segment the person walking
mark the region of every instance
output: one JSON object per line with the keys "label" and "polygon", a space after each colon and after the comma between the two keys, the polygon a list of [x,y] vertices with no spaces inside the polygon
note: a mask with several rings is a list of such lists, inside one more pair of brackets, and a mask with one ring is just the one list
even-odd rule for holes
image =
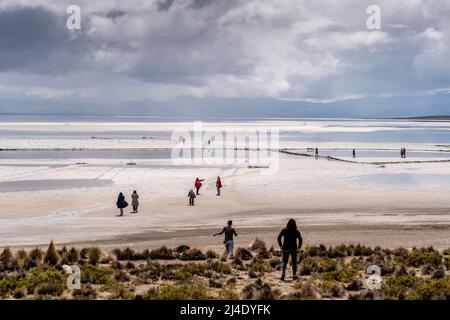
{"label": "person walking", "polygon": [[214,237],[219,235],[224,234],[224,242],[226,249],[228,258],[232,258],[233,256],[234,243],[233,236],[238,236],[238,235],[235,230],[232,226],[232,222],[230,219],[227,223],[227,226],[222,229],[222,231],[213,235]]}
{"label": "person walking", "polygon": [[196,189],[196,195],[199,195],[199,191],[202,186],[202,181],[203,183],[204,179],[200,179],[197,177],[195,181],[194,185]]}
{"label": "person walking", "polygon": [[188,192],[189,204],[190,206],[194,206],[195,204],[194,205],[194,201],[196,197],[195,191],[194,193],[193,189],[192,189]]}
{"label": "person walking", "polygon": [[222,182],[221,184],[221,179],[218,175],[216,182],[217,194],[217,196],[220,196],[221,194]]}
{"label": "person walking", "polygon": [[315,151],[315,158],[318,159],[319,155],[319,150],[316,146]]}
{"label": "person walking", "polygon": [[139,199],[139,195],[138,195],[136,190],[134,190],[131,196],[132,201],[133,213],[138,213]]}
{"label": "person walking", "polygon": [[352,152],[353,158],[356,158],[356,151],[354,148]]}
{"label": "person walking", "polygon": [[[283,262],[281,280],[284,281],[288,262],[290,256],[291,256],[291,260],[294,280],[298,278],[296,274],[297,270],[297,251],[301,248],[302,244],[302,238],[297,226],[295,219],[290,219],[287,224],[285,228],[281,230],[280,234],[278,236],[277,241],[283,252]],[[298,244],[296,243],[298,239]]]}
{"label": "person walking", "polygon": [[117,207],[120,211],[120,215],[118,216],[123,216],[123,209],[127,207],[128,205],[128,204],[125,199],[125,197],[121,191],[118,196],[118,198],[116,204]]}

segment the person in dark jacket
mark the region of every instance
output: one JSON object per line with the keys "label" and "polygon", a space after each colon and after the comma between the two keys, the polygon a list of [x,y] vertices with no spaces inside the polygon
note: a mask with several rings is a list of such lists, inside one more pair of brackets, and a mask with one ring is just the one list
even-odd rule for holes
{"label": "person in dark jacket", "polygon": [[282,249],[283,253],[283,263],[281,280],[284,281],[285,277],[286,270],[289,258],[291,256],[292,267],[293,271],[293,279],[298,279],[296,274],[297,270],[297,251],[301,248],[302,244],[302,238],[297,226],[295,219],[290,219],[287,224],[287,225],[280,233],[277,240],[279,245]]}
{"label": "person in dark jacket", "polygon": [[225,243],[228,258],[232,258],[233,256],[234,243],[233,236],[237,236],[237,234],[235,230],[232,226],[232,222],[233,221],[229,220],[226,227],[223,228],[222,231],[213,235],[214,237],[223,234],[225,234],[224,245]]}
{"label": "person in dark jacket", "polygon": [[128,205],[128,204],[125,199],[125,197],[121,191],[118,196],[118,198],[116,204],[117,208],[119,208],[120,212],[120,216],[123,216],[123,209],[127,207]]}
{"label": "person in dark jacket", "polygon": [[189,200],[189,204],[190,206],[194,206],[194,201],[196,197],[196,196],[195,192],[191,189],[188,194],[187,197],[188,195]]}

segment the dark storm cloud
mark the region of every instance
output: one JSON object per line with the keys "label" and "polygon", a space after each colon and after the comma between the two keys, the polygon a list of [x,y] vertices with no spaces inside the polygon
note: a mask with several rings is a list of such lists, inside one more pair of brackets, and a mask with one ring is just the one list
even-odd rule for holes
{"label": "dark storm cloud", "polygon": [[57,15],[52,11],[43,7],[17,7],[12,9],[0,11],[0,70],[5,71],[11,70],[41,73],[56,73],[70,69],[80,62],[80,53],[84,52],[83,46],[86,44],[82,37],[73,38],[66,26],[66,17],[62,15]]}

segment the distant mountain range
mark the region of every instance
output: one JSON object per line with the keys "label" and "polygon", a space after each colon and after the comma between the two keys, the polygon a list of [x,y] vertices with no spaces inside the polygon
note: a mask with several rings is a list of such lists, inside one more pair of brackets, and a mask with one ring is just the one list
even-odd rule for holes
{"label": "distant mountain range", "polygon": [[150,100],[111,104],[95,103],[78,100],[63,99],[57,100],[0,99],[0,114],[64,115],[98,115],[147,116],[212,117],[247,117],[270,118],[391,118],[433,117],[441,119],[450,118],[450,94],[437,94],[436,95],[381,98],[369,98],[323,103],[317,103],[298,101],[289,101],[266,98],[247,99],[237,98],[207,98],[181,97],[173,100],[160,102]]}

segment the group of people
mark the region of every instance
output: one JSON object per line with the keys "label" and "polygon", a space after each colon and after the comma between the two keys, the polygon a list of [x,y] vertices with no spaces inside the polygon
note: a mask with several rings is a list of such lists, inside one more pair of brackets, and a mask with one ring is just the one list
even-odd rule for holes
{"label": "group of people", "polygon": [[[189,199],[189,203],[190,207],[195,205],[194,203],[196,196],[200,195],[200,190],[203,185],[202,182],[206,179],[200,179],[197,177],[194,182],[194,186],[196,190],[195,193],[193,189],[190,189],[187,196]],[[218,176],[216,180],[216,186],[217,194],[215,195],[219,196],[221,195],[221,191],[222,185],[221,178]]]}
{"label": "group of people", "polygon": [[[129,205],[125,198],[125,197],[122,192],[120,192],[117,200],[116,205],[120,212],[119,216],[123,216],[123,210]],[[131,199],[133,210],[131,213],[138,213],[139,201],[139,196],[136,190],[135,189],[131,195]]]}
{"label": "group of people", "polygon": [[401,158],[406,158],[406,148],[404,147],[403,146],[400,150]]}
{"label": "group of people", "polygon": [[[287,266],[289,261],[289,257],[291,257],[292,270],[293,274],[293,280],[297,279],[297,264],[298,251],[302,246],[303,240],[300,232],[294,219],[290,219],[285,228],[282,229],[277,238],[278,244],[282,250],[282,269],[281,280],[284,281],[285,279]],[[214,237],[219,235],[224,234],[224,242],[223,240],[228,258],[233,258],[234,242],[234,236],[238,236],[237,232],[232,226],[233,223],[230,219],[227,224],[220,232],[213,234]]]}

